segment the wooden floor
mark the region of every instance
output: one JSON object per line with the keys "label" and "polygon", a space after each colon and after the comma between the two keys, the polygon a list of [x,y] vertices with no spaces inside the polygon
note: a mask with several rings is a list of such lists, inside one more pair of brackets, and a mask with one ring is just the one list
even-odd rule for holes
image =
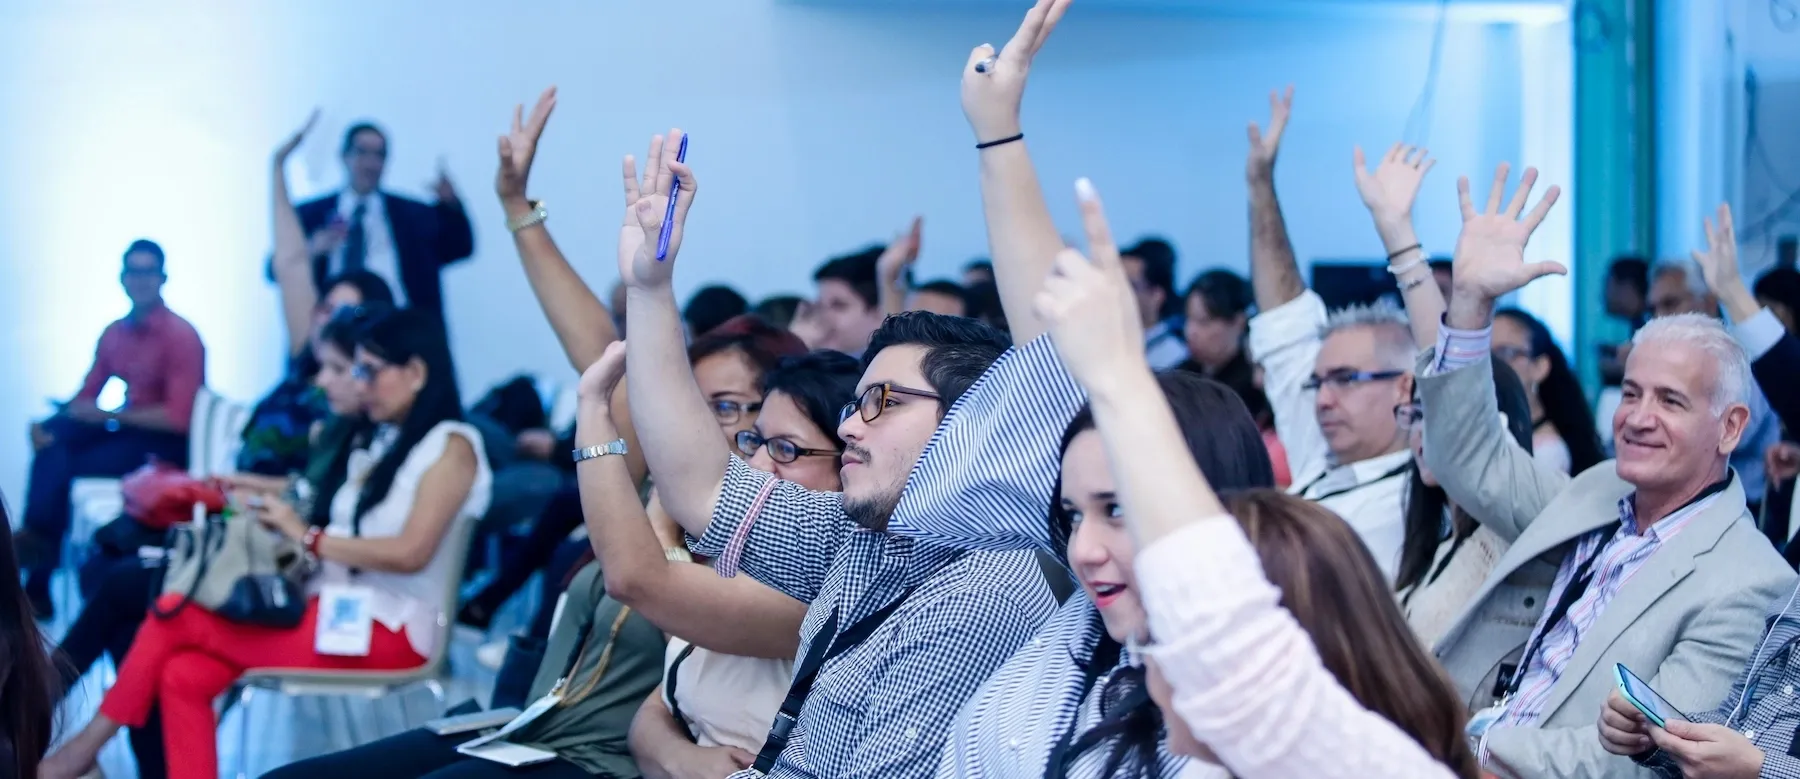
{"label": "wooden floor", "polygon": [[[292,699],[267,691],[256,691],[245,707],[234,707],[221,719],[218,738],[221,777],[254,776],[298,759],[323,754],[402,732],[438,715],[437,704],[429,690],[417,689],[406,695],[375,700],[345,697]],[[528,623],[534,604],[524,595],[511,601],[496,618],[494,629],[484,636],[461,626],[454,631],[445,690],[447,706],[473,698],[486,704],[495,675],[475,660],[475,649],[484,641],[505,636]],[[114,674],[113,665],[103,657],[66,700],[58,716],[58,739],[86,725]],[[124,734],[111,741],[101,755],[101,768],[108,779],[129,779],[139,776]],[[75,596],[75,588],[60,580],[54,588],[58,618],[47,626],[52,637],[60,637],[72,622],[80,604],[64,601]],[[247,710],[251,726],[246,749],[239,750]],[[535,594],[538,585],[534,579],[521,592]],[[71,576],[65,568],[58,577]]]}

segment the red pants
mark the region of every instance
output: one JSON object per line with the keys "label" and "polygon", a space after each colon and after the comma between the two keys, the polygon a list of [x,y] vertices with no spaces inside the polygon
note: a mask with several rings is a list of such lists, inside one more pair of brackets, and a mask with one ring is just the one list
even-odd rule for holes
{"label": "red pants", "polygon": [[[395,670],[421,666],[427,661],[413,650],[403,632],[391,631],[377,622],[373,627],[370,653],[363,657],[328,656],[314,653],[318,601],[309,602],[302,624],[292,629],[271,629],[230,622],[191,604],[170,620],[149,617],[142,626],[99,710],[108,718],[128,726],[141,726],[154,704],[160,705],[170,779],[218,779],[216,732],[218,724],[213,704],[246,670],[261,668]],[[162,608],[172,608],[178,596],[163,596]]]}

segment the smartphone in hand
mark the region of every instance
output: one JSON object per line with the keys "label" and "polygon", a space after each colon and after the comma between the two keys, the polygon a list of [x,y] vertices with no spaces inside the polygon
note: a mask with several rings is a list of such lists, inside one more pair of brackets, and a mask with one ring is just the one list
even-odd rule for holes
{"label": "smartphone in hand", "polygon": [[1650,722],[1658,727],[1665,727],[1668,720],[1689,721],[1688,717],[1622,664],[1615,664],[1615,671],[1620,692],[1623,697],[1647,717]]}

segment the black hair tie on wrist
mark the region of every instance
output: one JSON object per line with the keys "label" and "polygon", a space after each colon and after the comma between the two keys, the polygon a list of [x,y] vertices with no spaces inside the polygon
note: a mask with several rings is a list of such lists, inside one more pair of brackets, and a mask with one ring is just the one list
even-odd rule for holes
{"label": "black hair tie on wrist", "polygon": [[979,149],[985,149],[1010,143],[1022,140],[1024,137],[1023,132],[1015,135],[1008,137],[976,144],[975,148]]}
{"label": "black hair tie on wrist", "polygon": [[1388,256],[1389,263],[1401,256],[1409,252],[1416,250],[1422,251],[1423,247],[1419,242],[1391,253]]}

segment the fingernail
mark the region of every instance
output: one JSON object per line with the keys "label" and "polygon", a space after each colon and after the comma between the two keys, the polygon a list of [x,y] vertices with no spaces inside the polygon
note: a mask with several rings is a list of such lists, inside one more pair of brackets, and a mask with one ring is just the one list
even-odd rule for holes
{"label": "fingernail", "polygon": [[1075,183],[1075,188],[1079,199],[1086,201],[1093,201],[1097,199],[1097,194],[1090,180],[1085,177],[1080,177]]}

